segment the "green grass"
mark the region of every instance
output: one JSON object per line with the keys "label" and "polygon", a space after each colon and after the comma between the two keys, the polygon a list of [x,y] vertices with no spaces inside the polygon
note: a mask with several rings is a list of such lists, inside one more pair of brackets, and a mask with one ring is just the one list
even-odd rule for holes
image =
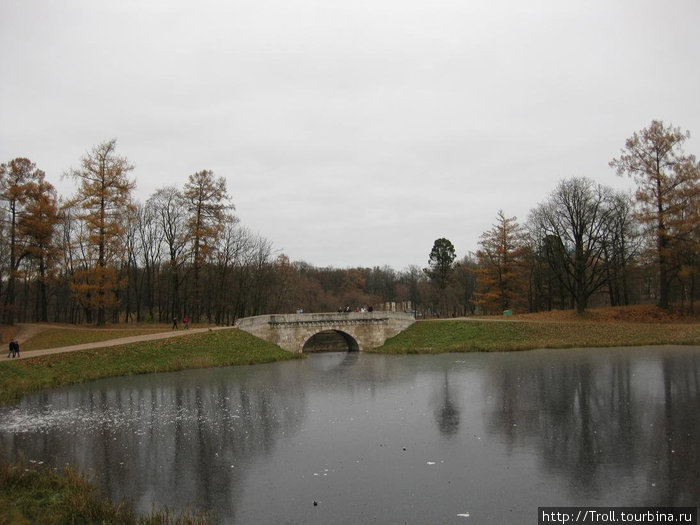
{"label": "green grass", "polygon": [[136,336],[150,334],[161,333],[168,330],[164,328],[126,329],[96,329],[54,328],[50,327],[43,330],[23,343],[21,347],[22,351],[28,351],[40,349],[53,348],[75,345],[86,343],[100,342],[125,337]]}
{"label": "green grass", "polygon": [[238,329],[228,329],[154,341],[136,343],[108,348],[56,354],[13,361],[0,361],[0,404],[8,404],[18,401],[23,395],[37,390],[75,383],[79,383],[104,377],[180,370],[185,369],[264,363],[295,358],[295,355]]}
{"label": "green grass", "polygon": [[599,347],[671,344],[700,344],[700,324],[606,323],[580,321],[568,322],[518,321],[450,321],[437,320],[433,321],[419,321],[400,334],[387,340],[385,344],[372,352],[396,354],[489,351],[512,351],[545,348]]}
{"label": "green grass", "polygon": [[39,523],[44,525],[84,524],[143,525],[204,525],[207,521],[207,515],[196,515],[188,511],[175,515],[166,509],[155,510],[148,515],[137,515],[126,502],[116,504],[100,493],[88,479],[70,467],[57,471],[31,463],[26,464],[1,462],[0,469],[0,525],[27,525]]}

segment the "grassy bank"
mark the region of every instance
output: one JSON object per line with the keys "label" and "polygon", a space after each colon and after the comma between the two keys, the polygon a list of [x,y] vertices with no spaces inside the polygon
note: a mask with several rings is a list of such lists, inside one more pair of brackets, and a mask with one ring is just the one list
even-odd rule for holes
{"label": "grassy bank", "polygon": [[397,354],[490,351],[511,351],[544,348],[600,347],[672,344],[700,344],[700,324],[690,323],[642,323],[574,321],[506,320],[495,319],[491,320],[429,320],[417,322],[405,331],[387,341],[383,346],[372,351],[380,353]]}
{"label": "grassy bank", "polygon": [[198,525],[207,523],[207,517],[187,512],[174,514],[166,510],[155,510],[147,515],[137,515],[127,503],[115,504],[98,491],[90,481],[69,466],[59,472],[36,464],[7,464],[0,460],[0,525],[28,525],[38,523],[45,525],[81,524],[146,525]]}
{"label": "grassy bank", "polygon": [[0,361],[0,405],[15,402],[23,395],[41,389],[82,382],[104,377],[180,370],[185,369],[263,363],[295,358],[294,355],[272,344],[235,329],[231,329],[190,335],[177,338],[137,343],[103,349],[58,354],[12,361]]}
{"label": "grassy bank", "polygon": [[106,341],[119,338],[152,334],[164,332],[168,330],[162,327],[156,328],[112,329],[106,328],[96,329],[84,328],[76,329],[75,327],[63,328],[47,327],[22,344],[22,351],[28,351],[49,348],[55,348],[80,344]]}

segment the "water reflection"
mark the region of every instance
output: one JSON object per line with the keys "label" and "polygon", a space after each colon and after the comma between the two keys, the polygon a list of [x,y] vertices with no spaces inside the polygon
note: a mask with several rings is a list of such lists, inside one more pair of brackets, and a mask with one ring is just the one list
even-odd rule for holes
{"label": "water reflection", "polygon": [[658,481],[659,490],[649,495],[650,500],[657,504],[668,501],[675,505],[700,501],[700,450],[697,439],[700,434],[700,379],[697,355],[692,359],[680,360],[665,356],[661,360],[664,396],[663,405],[656,407],[652,423],[653,430],[649,445],[648,453],[651,458],[649,477]]}
{"label": "water reflection", "polygon": [[553,474],[566,476],[571,496],[580,495],[600,501],[606,501],[606,495],[615,494],[622,479],[628,485],[637,505],[696,505],[700,500],[700,457],[698,446],[700,432],[700,395],[697,352],[669,349],[654,352],[638,349],[612,351],[606,350],[575,351],[563,357],[560,352],[543,351],[539,354],[552,358],[549,367],[522,359],[519,366],[500,366],[492,368],[487,391],[493,401],[489,423],[490,431],[501,436],[511,449],[516,445],[534,447],[544,467]]}
{"label": "water reflection", "polygon": [[314,356],[314,358],[309,360],[311,367],[315,370],[322,372],[329,372],[332,370],[339,369],[339,371],[345,371],[349,368],[357,364],[359,360],[359,352],[352,351],[354,352],[330,352],[323,356]]}
{"label": "water reflection", "polygon": [[98,474],[100,486],[118,500],[124,498],[131,500],[142,510],[150,510],[154,501],[175,509],[188,505],[202,509],[216,509],[220,515],[235,517],[235,498],[243,484],[246,472],[259,456],[269,453],[279,436],[294,432],[304,418],[304,390],[286,388],[286,382],[295,380],[293,376],[280,377],[278,368],[267,368],[260,375],[242,374],[231,381],[230,373],[214,370],[99,381],[81,388],[72,388],[29,398],[9,414],[15,425],[2,431],[2,445],[10,454],[42,459],[56,466],[68,462]]}
{"label": "water reflection", "polygon": [[460,419],[459,398],[454,385],[450,385],[449,371],[445,368],[443,387],[439,392],[435,416],[437,421],[438,427],[441,433],[446,436],[457,434],[459,430]]}
{"label": "water reflection", "polygon": [[549,351],[497,354],[453,354],[437,356],[378,356],[359,353],[318,354],[306,360],[260,366],[192,371],[104,380],[27,397],[20,405],[0,411],[0,444],[6,454],[58,465],[68,462],[95,473],[98,484],[115,499],[130,498],[140,510],[149,511],[154,502],[176,509],[188,506],[217,512],[220,523],[435,523],[463,523],[465,511],[478,523],[532,523],[539,505],[697,505],[700,501],[700,378],[698,367],[700,348],[667,348]]}

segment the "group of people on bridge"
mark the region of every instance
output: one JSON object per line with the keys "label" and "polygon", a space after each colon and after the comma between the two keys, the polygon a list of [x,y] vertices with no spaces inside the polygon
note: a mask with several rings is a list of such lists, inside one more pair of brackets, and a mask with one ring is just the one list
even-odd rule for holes
{"label": "group of people on bridge", "polygon": [[346,308],[340,307],[337,309],[338,313],[363,312],[361,313],[368,312],[373,312],[373,308],[372,306],[366,307],[365,306],[359,307],[354,307],[354,309],[349,306],[344,307]]}

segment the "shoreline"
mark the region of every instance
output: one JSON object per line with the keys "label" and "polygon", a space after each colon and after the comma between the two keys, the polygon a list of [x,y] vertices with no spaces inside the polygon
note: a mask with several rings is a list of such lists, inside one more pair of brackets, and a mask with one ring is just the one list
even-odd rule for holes
{"label": "shoreline", "polygon": [[[299,358],[304,354],[293,354],[273,344],[231,327],[212,327],[123,338],[50,349],[27,351],[18,359],[0,359],[0,405],[8,405],[35,391],[109,377],[190,369],[263,363]],[[442,319],[418,321],[380,347],[365,352],[378,354],[434,354],[454,352],[488,352],[521,351],[540,349],[599,348],[678,345],[700,345],[700,323],[653,323],[607,322],[583,320],[558,322],[520,318],[512,320],[495,319]]]}
{"label": "shoreline", "polygon": [[18,401],[25,395],[45,389],[86,382],[100,378],[175,371],[190,369],[267,363],[298,358],[274,345],[239,330],[232,329],[191,331],[178,337],[162,337],[108,347],[104,342],[94,343],[94,348],[71,351],[56,349],[44,355],[0,360],[0,405],[9,405]]}

